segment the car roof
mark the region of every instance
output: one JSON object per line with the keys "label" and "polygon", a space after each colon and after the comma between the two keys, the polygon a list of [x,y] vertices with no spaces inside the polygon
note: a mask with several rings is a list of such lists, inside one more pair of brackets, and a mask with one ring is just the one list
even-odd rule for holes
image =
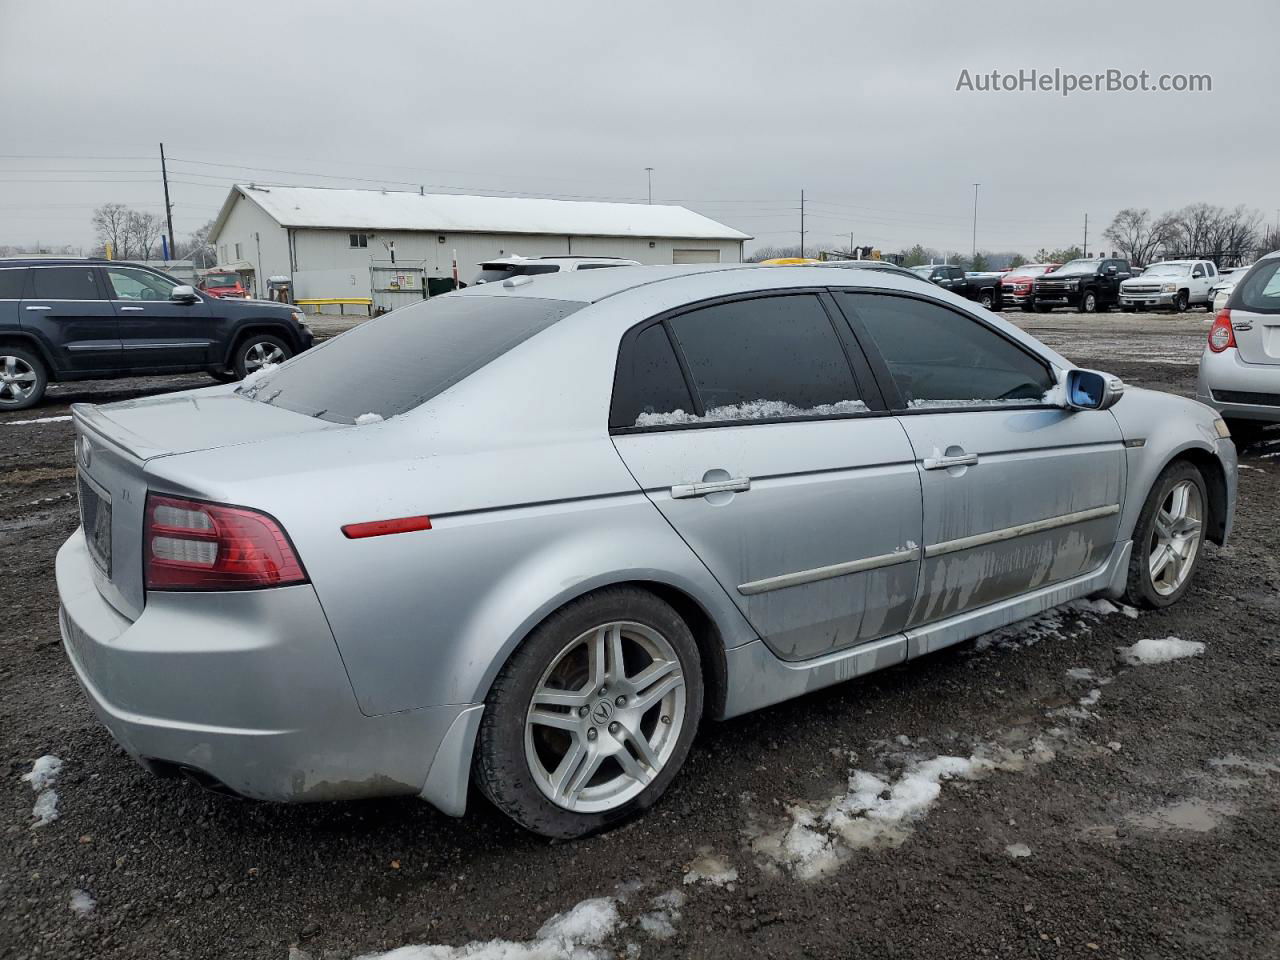
{"label": "car roof", "polygon": [[144,264],[122,260],[108,260],[104,258],[72,257],[20,257],[0,257],[0,267],[55,266],[107,265],[139,267],[145,269],[151,269]]}

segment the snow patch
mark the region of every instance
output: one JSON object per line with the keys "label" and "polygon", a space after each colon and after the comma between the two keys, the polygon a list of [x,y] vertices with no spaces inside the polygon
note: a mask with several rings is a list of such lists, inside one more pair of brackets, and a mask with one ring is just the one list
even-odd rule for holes
{"label": "snow patch", "polygon": [[364,425],[382,422],[384,418],[380,415],[374,412],[367,412],[356,417],[354,421],[354,425]]}
{"label": "snow patch", "polygon": [[705,850],[700,852],[700,856],[687,866],[683,881],[686,885],[701,882],[709,883],[716,886],[723,886],[738,881],[738,871],[721,858]]}
{"label": "snow patch", "polygon": [[1198,656],[1204,652],[1206,644],[1196,641],[1186,641],[1172,636],[1160,639],[1144,639],[1127,648],[1119,648],[1119,654],[1124,661],[1130,664],[1144,664],[1161,663],[1183,658]]}
{"label": "snow patch", "polygon": [[806,408],[802,408],[784,401],[760,399],[737,404],[709,408],[703,418],[680,409],[669,413],[640,413],[634,425],[638,427],[663,426],[717,421],[750,420],[785,417],[815,417],[848,415],[868,412],[869,408],[861,400],[848,400]]}
{"label": "snow patch", "polygon": [[359,960],[595,960],[606,955],[590,948],[598,947],[622,925],[615,899],[606,897],[586,900],[547,921],[532,940],[520,942],[504,940],[478,941],[455,947],[440,945],[412,945],[400,947],[384,953],[363,955]]}
{"label": "snow patch", "polygon": [[1005,851],[1007,855],[1013,858],[1027,858],[1031,856],[1032,852],[1029,846],[1024,843],[1014,843],[1006,846]]}
{"label": "snow patch", "polygon": [[54,755],[45,755],[35,761],[30,772],[21,776],[22,781],[30,783],[37,796],[32,811],[34,822],[30,825],[34,828],[46,826],[58,818],[58,794],[52,788],[63,767],[63,761]]}
{"label": "snow patch", "polygon": [[71,415],[66,415],[32,419],[10,420],[0,421],[0,425],[7,426],[39,424],[50,423],[67,422],[73,419]]}
{"label": "snow patch", "polygon": [[983,743],[969,757],[943,756],[911,761],[896,779],[856,769],[849,776],[845,793],[824,803],[794,805],[787,810],[789,820],[780,829],[756,836],[750,844],[754,852],[803,880],[812,880],[835,872],[856,849],[895,847],[903,844],[937,801],[947,781],[981,779],[996,771],[1013,772],[1053,760],[1055,752],[1043,739],[1037,738],[1021,751]]}
{"label": "snow patch", "polygon": [[1068,602],[1041,613],[979,636],[974,642],[974,651],[979,653],[992,649],[1017,649],[1034,645],[1045,639],[1065,639],[1088,632],[1091,620],[1119,613],[1136,618],[1137,611],[1104,599],[1091,600],[1082,599]]}
{"label": "snow patch", "polygon": [[257,369],[245,375],[240,382],[240,388],[246,387],[252,385],[260,380],[276,368],[279,364],[267,363]]}
{"label": "snow patch", "polygon": [[78,916],[82,918],[86,918],[92,913],[96,906],[96,902],[92,896],[86,891],[80,889],[76,889],[71,892],[69,905],[72,911]]}
{"label": "snow patch", "polygon": [[1101,689],[1096,687],[1091,689],[1087,695],[1078,701],[1081,707],[1089,707],[1097,704],[1100,699],[1102,693]]}

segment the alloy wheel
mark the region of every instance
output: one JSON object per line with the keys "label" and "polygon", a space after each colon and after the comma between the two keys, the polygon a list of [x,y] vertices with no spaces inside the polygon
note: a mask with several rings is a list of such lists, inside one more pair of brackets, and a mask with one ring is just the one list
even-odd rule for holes
{"label": "alloy wheel", "polygon": [[1193,569],[1199,551],[1203,521],[1203,498],[1199,487],[1191,480],[1182,480],[1172,487],[1155,515],[1150,546],[1148,565],[1153,589],[1162,596],[1169,596],[1178,590],[1185,582]]}
{"label": "alloy wheel", "polygon": [[279,346],[267,341],[259,341],[251,345],[245,353],[244,366],[247,373],[251,373],[265,366],[283,363],[287,358],[286,354]]}
{"label": "alloy wheel", "polygon": [[0,355],[0,404],[17,404],[29,399],[37,388],[39,378],[29,363],[22,358],[9,355]]}
{"label": "alloy wheel", "polygon": [[620,621],[608,623],[583,633],[562,648],[538,682],[527,711],[525,727],[525,754],[528,767],[540,791],[559,807],[581,814],[620,808],[644,790],[658,774],[674,752],[684,725],[686,692],[684,673],[674,647],[662,634],[644,624]]}

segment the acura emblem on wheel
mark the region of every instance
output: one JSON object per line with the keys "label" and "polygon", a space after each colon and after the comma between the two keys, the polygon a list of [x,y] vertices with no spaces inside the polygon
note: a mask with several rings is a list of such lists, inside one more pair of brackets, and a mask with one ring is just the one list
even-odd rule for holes
{"label": "acura emblem on wheel", "polygon": [[612,717],[614,710],[613,704],[607,700],[601,700],[596,705],[592,713],[592,719],[598,724],[602,725],[608,722]]}

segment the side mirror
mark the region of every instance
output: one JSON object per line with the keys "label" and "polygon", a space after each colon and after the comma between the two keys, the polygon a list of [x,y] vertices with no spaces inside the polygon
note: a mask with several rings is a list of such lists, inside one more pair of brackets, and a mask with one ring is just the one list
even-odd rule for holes
{"label": "side mirror", "polygon": [[170,301],[180,303],[191,303],[196,302],[197,298],[196,292],[192,286],[183,284],[173,287],[170,294]]}
{"label": "side mirror", "polygon": [[1093,370],[1075,368],[1065,372],[1062,383],[1065,395],[1065,405],[1067,409],[1090,410],[1105,410],[1115,405],[1123,397],[1125,386],[1120,379],[1111,375]]}

